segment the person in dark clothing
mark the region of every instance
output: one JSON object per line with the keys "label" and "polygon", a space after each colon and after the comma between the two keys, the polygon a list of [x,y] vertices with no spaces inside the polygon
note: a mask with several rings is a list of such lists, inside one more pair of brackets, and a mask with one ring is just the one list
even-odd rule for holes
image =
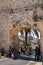
{"label": "person in dark clothing", "polygon": [[14,60],[15,59],[17,58],[17,51],[13,46],[11,50],[12,51],[11,56]]}
{"label": "person in dark clothing", "polygon": [[25,56],[25,48],[22,48],[21,46],[21,51]]}
{"label": "person in dark clothing", "polygon": [[2,48],[1,51],[1,55],[4,56],[4,48]]}
{"label": "person in dark clothing", "polygon": [[21,47],[18,51],[18,55],[20,56],[21,52]]}
{"label": "person in dark clothing", "polygon": [[29,54],[32,54],[32,47],[29,47]]}
{"label": "person in dark clothing", "polygon": [[12,49],[10,45],[9,47],[9,57],[11,57],[11,49]]}
{"label": "person in dark clothing", "polygon": [[39,60],[40,52],[40,50],[38,46],[36,46],[35,51],[35,60]]}
{"label": "person in dark clothing", "polygon": [[40,59],[40,53],[41,55],[40,49],[40,45],[38,45],[39,50],[38,51],[38,59]]}

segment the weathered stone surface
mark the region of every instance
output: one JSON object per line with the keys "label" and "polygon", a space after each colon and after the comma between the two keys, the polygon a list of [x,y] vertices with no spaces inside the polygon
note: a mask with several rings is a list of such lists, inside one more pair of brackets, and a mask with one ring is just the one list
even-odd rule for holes
{"label": "weathered stone surface", "polygon": [[[0,48],[2,46],[7,49],[11,43],[9,39],[10,37],[10,31],[13,27],[14,23],[16,27],[17,26],[21,24],[22,22],[22,21],[30,23],[33,23],[34,19],[33,21],[33,17],[34,13],[33,15],[34,11],[37,11],[38,19],[38,21],[43,21],[43,8],[42,10],[41,7],[43,4],[43,0],[0,0]],[[42,18],[40,19],[39,20],[40,15]],[[39,6],[38,7],[38,5],[39,5]]]}

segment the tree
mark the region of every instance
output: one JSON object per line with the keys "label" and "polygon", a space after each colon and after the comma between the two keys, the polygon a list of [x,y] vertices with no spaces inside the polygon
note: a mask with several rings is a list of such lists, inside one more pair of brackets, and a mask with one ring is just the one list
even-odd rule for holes
{"label": "tree", "polygon": [[25,41],[27,45],[27,38],[28,32],[29,34],[31,29],[27,29],[26,31],[25,29]]}

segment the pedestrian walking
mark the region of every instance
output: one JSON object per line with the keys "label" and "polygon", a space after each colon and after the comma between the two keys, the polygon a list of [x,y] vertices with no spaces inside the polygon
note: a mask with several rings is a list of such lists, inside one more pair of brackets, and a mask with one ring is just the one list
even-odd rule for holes
{"label": "pedestrian walking", "polygon": [[40,50],[38,46],[36,46],[35,51],[35,60],[39,60],[40,53],[39,50]]}

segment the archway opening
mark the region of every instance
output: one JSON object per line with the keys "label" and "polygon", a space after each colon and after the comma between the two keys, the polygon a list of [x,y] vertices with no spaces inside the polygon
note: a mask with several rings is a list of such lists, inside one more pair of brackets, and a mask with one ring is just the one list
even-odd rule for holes
{"label": "archway opening", "polygon": [[[40,39],[41,35],[39,30],[35,24],[34,26],[30,28],[26,26],[21,27],[23,26],[20,27],[16,27],[12,32],[12,36],[13,48],[14,46],[16,50],[19,50],[15,52],[19,53],[17,54],[19,55],[25,55],[29,57],[27,58],[35,58],[35,50],[36,46],[39,46],[40,44]],[[16,46],[16,44],[17,44],[17,45]]]}
{"label": "archway opening", "polygon": [[[21,51],[21,54],[28,55],[32,56],[30,55],[35,55],[35,50],[36,46],[39,46],[40,45],[40,41],[41,35],[39,30],[37,29],[29,29],[27,33],[26,30],[23,30],[18,33],[18,43],[20,47],[19,51],[21,48],[25,51],[22,53]],[[34,56],[34,57],[35,57],[36,56]]]}

